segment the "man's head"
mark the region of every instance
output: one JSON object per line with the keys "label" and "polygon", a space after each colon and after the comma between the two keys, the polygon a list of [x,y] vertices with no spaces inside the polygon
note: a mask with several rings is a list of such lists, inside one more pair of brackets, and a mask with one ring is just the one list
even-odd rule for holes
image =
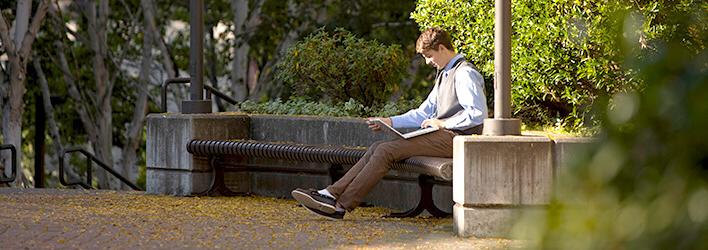
{"label": "man's head", "polygon": [[421,54],[426,61],[426,63],[439,69],[444,68],[451,59],[456,55],[453,48],[449,34],[440,28],[429,28],[420,35],[416,43],[416,52]]}

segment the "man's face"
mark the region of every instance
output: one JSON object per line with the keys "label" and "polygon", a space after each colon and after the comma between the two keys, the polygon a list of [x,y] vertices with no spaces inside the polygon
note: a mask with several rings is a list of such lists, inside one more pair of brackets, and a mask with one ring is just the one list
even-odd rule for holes
{"label": "man's face", "polygon": [[425,60],[427,64],[432,66],[438,69],[442,69],[445,66],[446,62],[443,62],[443,57],[444,57],[441,49],[436,50],[430,49],[426,50],[424,50],[421,54]]}

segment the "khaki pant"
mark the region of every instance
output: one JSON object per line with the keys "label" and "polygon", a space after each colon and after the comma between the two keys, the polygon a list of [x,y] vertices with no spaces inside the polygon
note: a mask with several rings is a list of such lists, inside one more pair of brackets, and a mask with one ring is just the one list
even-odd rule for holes
{"label": "khaki pant", "polygon": [[363,199],[385,175],[389,170],[392,164],[398,161],[414,156],[452,157],[454,132],[444,129],[435,132],[415,137],[407,140],[401,139],[390,141],[379,141],[371,145],[365,154],[343,177],[326,189],[337,198],[337,202],[347,210],[350,211],[357,207]]}

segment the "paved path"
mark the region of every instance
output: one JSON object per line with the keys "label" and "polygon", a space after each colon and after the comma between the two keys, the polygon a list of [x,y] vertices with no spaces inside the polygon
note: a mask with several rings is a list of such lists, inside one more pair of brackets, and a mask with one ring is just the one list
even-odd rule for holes
{"label": "paved path", "polygon": [[234,249],[329,249],[333,248],[428,249],[489,249],[517,247],[519,242],[501,239],[491,239],[459,238],[452,235],[451,219],[437,219],[420,217],[411,219],[385,219],[380,217],[389,211],[381,208],[361,208],[347,215],[344,221],[335,222],[318,218],[301,208],[292,200],[258,197],[180,197],[149,195],[138,192],[94,191],[67,189],[26,189],[0,188],[0,248],[5,249],[85,249],[106,248],[129,249],[141,248],[178,249],[211,248]]}

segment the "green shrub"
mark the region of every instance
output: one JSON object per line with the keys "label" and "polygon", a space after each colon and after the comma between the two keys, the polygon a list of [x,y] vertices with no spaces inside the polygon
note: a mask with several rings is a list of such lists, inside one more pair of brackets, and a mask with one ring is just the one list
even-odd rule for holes
{"label": "green shrub", "polygon": [[576,162],[562,173],[556,186],[556,196],[551,203],[546,217],[537,213],[524,215],[513,231],[529,238],[527,247],[542,249],[708,249],[708,153],[708,66],[708,51],[704,49],[708,41],[708,14],[705,3],[684,4],[692,1],[683,1],[671,5],[667,4],[658,19],[666,25],[660,39],[653,40],[653,49],[646,51],[642,47],[648,45],[626,35],[647,24],[652,18],[641,18],[637,11],[619,20],[623,31],[614,33],[623,43],[622,53],[627,53],[628,68],[632,68],[645,85],[641,92],[617,93],[610,98],[606,96],[599,98],[596,104],[603,131],[596,146],[584,154],[577,154],[572,157]]}
{"label": "green shrub", "polygon": [[297,115],[329,116],[338,117],[387,117],[406,112],[413,108],[417,108],[421,101],[420,97],[412,100],[400,100],[396,103],[390,102],[384,104],[368,107],[351,98],[346,102],[336,104],[329,102],[321,102],[309,101],[303,98],[295,97],[284,102],[279,99],[272,101],[259,103],[248,100],[240,104],[240,110],[247,113],[264,114]]}
{"label": "green shrub", "polygon": [[398,45],[387,46],[375,41],[369,41],[355,37],[352,33],[342,29],[337,29],[331,34],[324,30],[320,29],[300,42],[290,47],[283,59],[277,66],[276,78],[286,84],[296,95],[311,101],[327,100],[333,103],[342,103],[353,99],[367,107],[383,105],[398,86],[399,82],[403,79],[408,61]]}
{"label": "green shrub", "polygon": [[[635,5],[648,5],[629,2],[598,0],[554,0],[526,1],[512,0],[512,102],[515,116],[522,118],[525,123],[556,124],[576,130],[583,125],[593,103],[598,96],[634,89],[641,85],[629,73],[623,69],[623,55],[618,51],[621,46],[613,36],[619,27],[612,16],[619,11]],[[450,32],[458,52],[466,54],[466,58],[478,66],[488,83],[492,83],[494,67],[494,0],[419,0],[416,9],[411,15],[421,28],[440,27]],[[662,34],[662,23],[647,14],[648,24],[640,29],[645,34],[643,39],[649,40]],[[656,10],[647,8],[642,12],[651,13]]]}

